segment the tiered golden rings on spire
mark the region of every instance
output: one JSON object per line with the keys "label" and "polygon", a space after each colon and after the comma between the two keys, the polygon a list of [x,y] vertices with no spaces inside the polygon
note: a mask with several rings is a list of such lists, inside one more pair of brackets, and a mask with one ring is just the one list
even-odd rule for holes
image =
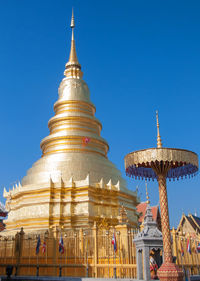
{"label": "tiered golden rings on spire", "polygon": [[69,61],[66,63],[65,68],[64,74],[66,77],[73,78],[82,78],[83,74],[81,70],[81,66],[78,61],[76,52],[74,36],[74,31],[75,25],[73,9],[72,8],[72,12],[71,25],[72,31],[71,48],[70,52]]}
{"label": "tiered golden rings on spire", "polygon": [[148,195],[147,185],[147,181],[145,179],[146,192],[146,199],[147,199],[146,203],[149,204],[150,204],[149,193]]}
{"label": "tiered golden rings on spire", "polygon": [[75,26],[74,16],[73,7],[72,9],[72,13],[71,22],[71,26],[70,24],[71,28],[72,28],[76,27]]}
{"label": "tiered golden rings on spire", "polygon": [[157,125],[157,148],[162,148],[162,143],[160,134],[159,129],[159,122],[158,115],[158,111],[156,111],[156,115]]}

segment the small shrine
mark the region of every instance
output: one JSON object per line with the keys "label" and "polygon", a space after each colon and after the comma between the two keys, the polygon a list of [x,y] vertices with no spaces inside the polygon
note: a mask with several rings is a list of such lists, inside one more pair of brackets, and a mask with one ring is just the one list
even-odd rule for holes
{"label": "small shrine", "polygon": [[[162,234],[160,230],[158,228],[156,223],[153,219],[153,218],[150,205],[148,203],[144,220],[144,227],[142,231],[138,233],[134,239],[134,240],[136,247],[137,270],[137,277],[140,281],[142,279],[146,280],[150,280],[151,279],[150,270],[150,256],[152,250],[154,253],[154,257],[159,268],[162,262],[161,252],[163,251],[163,243]],[[143,275],[144,272],[144,277]]]}
{"label": "small shrine", "polygon": [[162,263],[162,259],[161,254],[163,251],[163,243],[162,234],[160,230],[159,231],[158,226],[156,222],[153,218],[152,212],[151,209],[149,197],[147,189],[147,182],[146,184],[146,194],[147,202],[146,200],[147,206],[146,211],[143,223],[143,230],[136,235],[133,241],[135,242],[136,249],[137,271],[137,277],[139,280],[144,279],[144,280],[148,280],[152,279],[151,273],[150,275],[150,270],[155,272],[158,268],[152,268],[150,267],[154,265],[150,265],[150,259],[156,260],[155,261],[155,266],[160,267]]}

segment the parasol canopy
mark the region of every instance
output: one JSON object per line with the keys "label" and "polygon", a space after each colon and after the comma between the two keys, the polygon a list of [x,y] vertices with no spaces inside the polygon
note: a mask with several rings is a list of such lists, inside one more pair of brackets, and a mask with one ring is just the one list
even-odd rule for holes
{"label": "parasol canopy", "polygon": [[198,158],[197,154],[191,151],[182,149],[170,148],[165,148],[162,147],[158,148],[151,148],[137,151],[129,153],[125,157],[125,163],[126,175],[136,178],[152,179],[152,180],[157,179],[157,174],[154,169],[158,170],[158,168],[163,166],[167,167],[167,172],[166,177],[173,180],[189,176],[189,177],[195,175],[198,170]]}

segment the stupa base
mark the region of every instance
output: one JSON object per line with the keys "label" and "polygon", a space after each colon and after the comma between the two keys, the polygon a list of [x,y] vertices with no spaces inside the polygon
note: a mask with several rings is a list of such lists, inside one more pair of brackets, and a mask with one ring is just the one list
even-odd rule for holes
{"label": "stupa base", "polygon": [[181,269],[174,263],[163,263],[161,267],[159,269],[157,273],[159,280],[164,281],[183,281],[183,277],[184,275],[182,269]]}

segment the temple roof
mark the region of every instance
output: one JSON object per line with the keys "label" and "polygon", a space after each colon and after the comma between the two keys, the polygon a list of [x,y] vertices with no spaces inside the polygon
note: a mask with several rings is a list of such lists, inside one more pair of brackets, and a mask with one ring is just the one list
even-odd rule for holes
{"label": "temple roof", "polygon": [[4,230],[5,228],[5,224],[4,224],[2,219],[0,219],[0,232]]}
{"label": "temple roof", "polygon": [[0,202],[0,217],[6,217],[8,213],[3,203]]}
{"label": "temple roof", "polygon": [[160,230],[158,228],[157,222],[154,220],[151,209],[152,209],[150,205],[147,202],[146,205],[146,209],[143,224],[144,228],[143,226],[142,232],[141,230],[136,236],[135,235],[134,242],[146,239],[150,240],[155,239],[157,243],[158,241],[161,242],[162,240],[162,234]]}
{"label": "temple roof", "polygon": [[[145,220],[144,219],[145,215],[147,206],[147,203],[146,202],[142,202],[136,206],[138,213],[142,214],[141,215],[138,220],[140,224],[141,223]],[[153,216],[153,220],[157,221],[158,214],[159,210],[159,207],[157,206],[151,206],[151,211]]]}
{"label": "temple roof", "polygon": [[200,217],[196,217],[198,216],[191,215],[192,219],[195,221],[196,225],[200,228]]}
{"label": "temple roof", "polygon": [[[188,215],[183,214],[181,218],[180,222],[177,228],[177,231],[182,231],[186,232],[186,229],[188,233],[192,234],[196,233],[200,233],[200,217],[198,217],[192,214],[188,214]],[[188,226],[188,227],[186,226],[187,224]]]}

